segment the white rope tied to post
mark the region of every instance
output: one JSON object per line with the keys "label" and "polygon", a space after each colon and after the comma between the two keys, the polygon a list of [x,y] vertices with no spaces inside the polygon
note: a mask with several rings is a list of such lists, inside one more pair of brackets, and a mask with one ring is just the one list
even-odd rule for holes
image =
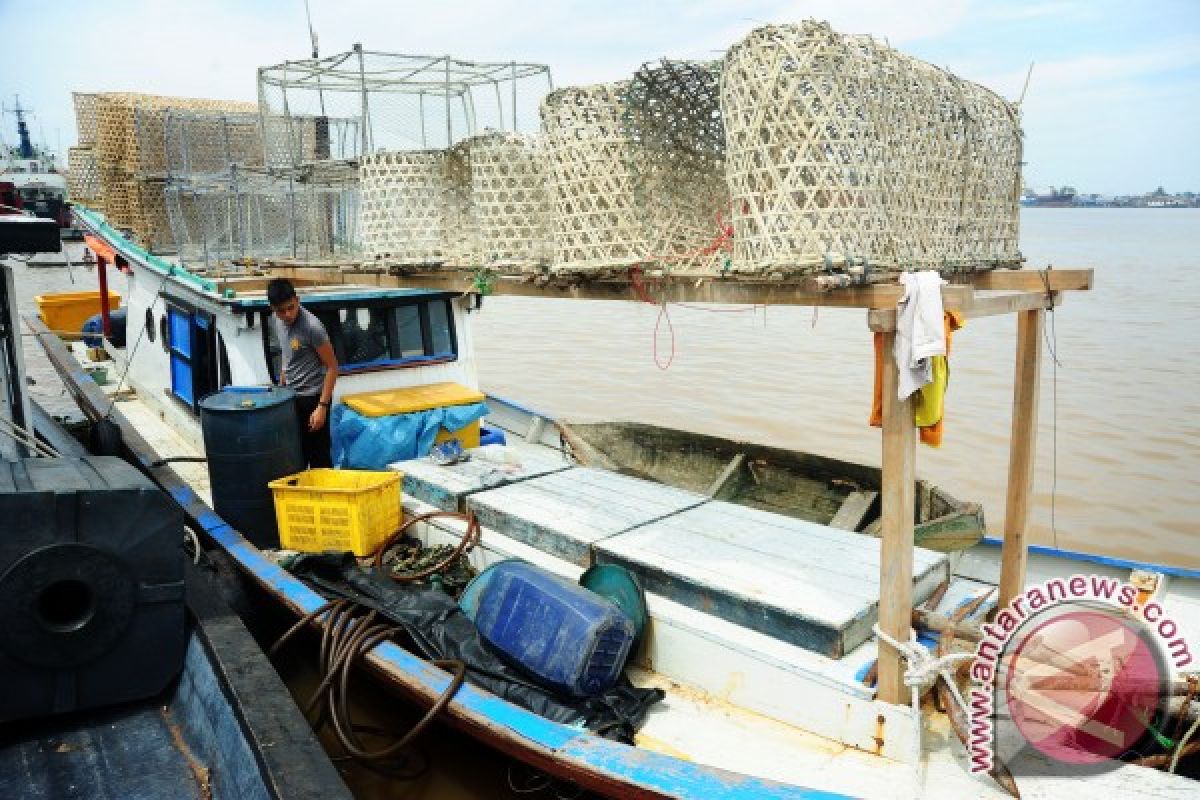
{"label": "white rope tied to post", "polygon": [[945,681],[955,701],[964,712],[968,714],[966,704],[959,690],[952,671],[953,667],[961,662],[973,659],[974,653],[956,653],[938,657],[918,642],[915,631],[910,630],[910,642],[900,642],[884,632],[877,623],[872,627],[875,635],[898,652],[907,664],[903,677],[905,685],[910,688],[912,709],[914,713],[913,760],[915,775],[919,775],[921,770],[922,730],[920,700],[923,693],[934,685],[939,676]]}

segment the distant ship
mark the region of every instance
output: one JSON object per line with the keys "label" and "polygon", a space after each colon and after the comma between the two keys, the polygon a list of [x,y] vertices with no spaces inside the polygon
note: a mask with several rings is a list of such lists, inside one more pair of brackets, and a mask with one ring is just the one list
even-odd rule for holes
{"label": "distant ship", "polygon": [[1026,190],[1020,201],[1022,206],[1031,207],[1043,207],[1062,208],[1075,206],[1076,190],[1072,187],[1067,186],[1060,189],[1051,187],[1049,194],[1038,195],[1031,190]]}
{"label": "distant ship", "polygon": [[30,109],[21,108],[18,101],[14,109],[8,112],[15,114],[17,122],[18,145],[11,147],[0,144],[0,213],[12,213],[31,212],[37,216],[55,219],[61,228],[69,228],[71,224],[70,210],[67,204],[67,185],[65,177],[57,168],[53,154],[33,145],[25,118]]}

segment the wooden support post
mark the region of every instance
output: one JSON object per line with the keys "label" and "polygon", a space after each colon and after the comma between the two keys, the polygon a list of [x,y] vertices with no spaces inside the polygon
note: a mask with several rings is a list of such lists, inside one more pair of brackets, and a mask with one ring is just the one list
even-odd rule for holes
{"label": "wooden support post", "polygon": [[[912,399],[897,400],[898,370],[893,354],[895,332],[883,333],[882,427],[883,431],[882,462],[882,512],[879,621],[880,629],[897,641],[909,641],[912,613],[912,588],[914,533],[915,430]],[[886,702],[904,704],[909,701],[909,692],[903,682],[904,663],[898,652],[884,642],[878,644],[878,698]]]}
{"label": "wooden support post", "polygon": [[107,340],[111,335],[111,325],[109,308],[110,298],[107,282],[107,259],[98,253],[96,254],[100,299],[100,310],[103,336]]}
{"label": "wooden support post", "polygon": [[1001,572],[999,585],[998,608],[1004,608],[1024,587],[1028,551],[1026,537],[1034,472],[1035,448],[1038,424],[1038,401],[1041,345],[1044,309],[1037,309],[1018,313],[1017,338],[1009,465]]}

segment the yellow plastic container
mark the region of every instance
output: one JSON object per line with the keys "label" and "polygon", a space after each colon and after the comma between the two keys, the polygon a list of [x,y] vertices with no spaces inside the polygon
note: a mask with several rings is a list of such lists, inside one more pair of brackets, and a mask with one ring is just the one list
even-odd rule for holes
{"label": "yellow plastic container", "polygon": [[[65,338],[77,339],[81,338],[83,325],[87,319],[101,311],[100,291],[82,291],[36,295],[35,300],[40,316],[46,327]],[[121,299],[120,294],[109,290],[109,311],[119,309]]]}
{"label": "yellow plastic container", "polygon": [[340,400],[362,416],[373,417],[410,413],[448,406],[461,405],[483,402],[487,397],[482,393],[453,382],[445,382],[418,386],[345,395]]}
{"label": "yellow plastic container", "polygon": [[401,472],[313,469],[270,482],[282,548],[305,552],[350,551],[357,556],[370,556],[401,523]]}
{"label": "yellow plastic container", "polygon": [[439,429],[435,437],[435,445],[452,438],[458,439],[464,449],[479,447],[481,435],[481,425],[479,420],[475,420],[457,431],[452,432],[443,427]]}
{"label": "yellow plastic container", "polygon": [[[483,393],[454,382],[443,382],[434,384],[353,394],[342,396],[340,400],[357,413],[367,417],[375,417],[411,413],[449,406],[472,404],[482,402],[487,398]],[[458,438],[464,448],[478,447],[481,433],[479,419],[459,430],[451,432],[442,427],[435,438],[435,444],[451,438]]]}

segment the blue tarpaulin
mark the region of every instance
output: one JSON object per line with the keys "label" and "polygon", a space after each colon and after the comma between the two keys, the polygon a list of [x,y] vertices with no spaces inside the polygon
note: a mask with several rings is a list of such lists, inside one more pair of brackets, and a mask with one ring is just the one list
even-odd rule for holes
{"label": "blue tarpaulin", "polygon": [[333,408],[331,424],[332,456],[333,466],[339,468],[382,470],[390,463],[417,458],[429,454],[439,429],[443,427],[452,433],[485,416],[488,411],[486,404],[480,403],[450,406],[412,413],[373,417],[361,415],[344,404],[339,403]]}

